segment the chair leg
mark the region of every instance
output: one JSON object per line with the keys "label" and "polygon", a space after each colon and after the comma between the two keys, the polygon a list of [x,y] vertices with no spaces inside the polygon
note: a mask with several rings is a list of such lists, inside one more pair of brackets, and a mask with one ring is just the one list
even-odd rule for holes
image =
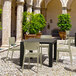
{"label": "chair leg", "polygon": [[70,60],[72,66],[72,54],[70,50],[69,55],[70,53]]}
{"label": "chair leg", "polygon": [[39,48],[40,52],[40,62],[42,68],[42,47]]}
{"label": "chair leg", "polygon": [[30,68],[30,56],[29,59],[28,68]]}
{"label": "chair leg", "polygon": [[25,55],[24,53],[23,62],[22,68],[22,72],[23,74],[24,67]]}
{"label": "chair leg", "polygon": [[40,60],[41,66],[42,68],[42,52],[40,55]]}
{"label": "chair leg", "polygon": [[58,61],[59,59],[59,50],[58,52]]}
{"label": "chair leg", "polygon": [[13,57],[13,55],[14,51],[12,50],[11,60]]}
{"label": "chair leg", "polygon": [[37,71],[38,73],[38,69],[39,59],[39,55],[37,58]]}
{"label": "chair leg", "polygon": [[8,48],[7,57],[8,59],[9,50]]}
{"label": "chair leg", "polygon": [[56,54],[56,63],[58,59],[58,51]]}
{"label": "chair leg", "polygon": [[49,56],[49,46],[48,48],[48,58]]}
{"label": "chair leg", "polygon": [[56,62],[59,60],[59,51],[57,51]]}

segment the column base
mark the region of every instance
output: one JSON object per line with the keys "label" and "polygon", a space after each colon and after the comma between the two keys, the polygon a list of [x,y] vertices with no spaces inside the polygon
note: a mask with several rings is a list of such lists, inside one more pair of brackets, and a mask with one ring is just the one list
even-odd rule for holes
{"label": "column base", "polygon": [[1,45],[1,48],[9,48],[9,45]]}

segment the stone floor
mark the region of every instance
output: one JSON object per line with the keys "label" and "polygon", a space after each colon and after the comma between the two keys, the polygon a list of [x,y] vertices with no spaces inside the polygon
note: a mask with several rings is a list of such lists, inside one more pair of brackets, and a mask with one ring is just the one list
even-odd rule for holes
{"label": "stone floor", "polygon": [[9,58],[7,61],[6,59],[7,51],[0,52],[0,76],[76,76],[76,48],[73,44],[71,47],[73,60],[73,65],[70,64],[70,60],[69,55],[68,53],[60,53],[59,59],[60,58],[58,62],[56,64],[55,60],[53,63],[53,67],[52,68],[48,67],[48,56],[47,51],[48,49],[47,48],[43,48],[43,64],[41,68],[39,64],[38,72],[37,69],[37,65],[36,67],[37,63],[36,65],[36,59],[32,59],[31,62],[31,64],[29,70],[27,65],[29,64],[27,64],[28,60],[27,58],[26,61],[25,67],[23,72],[22,74],[22,70],[20,66],[19,65],[19,58],[20,52],[18,51],[14,52],[14,54],[13,59],[10,59],[11,56],[11,51],[9,54]]}

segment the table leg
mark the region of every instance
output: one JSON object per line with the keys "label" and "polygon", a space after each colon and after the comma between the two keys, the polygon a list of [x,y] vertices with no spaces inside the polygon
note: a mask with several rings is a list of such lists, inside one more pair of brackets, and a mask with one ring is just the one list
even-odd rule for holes
{"label": "table leg", "polygon": [[57,50],[57,40],[54,44],[54,60],[56,60]]}
{"label": "table leg", "polygon": [[75,47],[76,45],[76,32],[75,34]]}
{"label": "table leg", "polygon": [[52,49],[53,46],[51,42],[49,45],[49,67],[52,67],[52,55],[53,47]]}
{"label": "table leg", "polygon": [[20,66],[22,67],[23,62],[24,50],[24,42],[21,42],[20,45]]}

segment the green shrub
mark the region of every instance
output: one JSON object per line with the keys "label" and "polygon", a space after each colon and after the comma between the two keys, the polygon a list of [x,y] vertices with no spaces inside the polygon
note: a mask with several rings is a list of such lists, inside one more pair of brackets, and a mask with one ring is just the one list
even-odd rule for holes
{"label": "green shrub", "polygon": [[36,14],[24,12],[23,15],[23,32],[29,32],[31,34],[37,34],[40,30],[41,32],[46,25],[46,22],[44,16],[41,14]]}
{"label": "green shrub", "polygon": [[58,21],[57,25],[60,29],[62,31],[70,30],[72,26],[71,24],[70,15],[68,14],[60,14],[58,17]]}

